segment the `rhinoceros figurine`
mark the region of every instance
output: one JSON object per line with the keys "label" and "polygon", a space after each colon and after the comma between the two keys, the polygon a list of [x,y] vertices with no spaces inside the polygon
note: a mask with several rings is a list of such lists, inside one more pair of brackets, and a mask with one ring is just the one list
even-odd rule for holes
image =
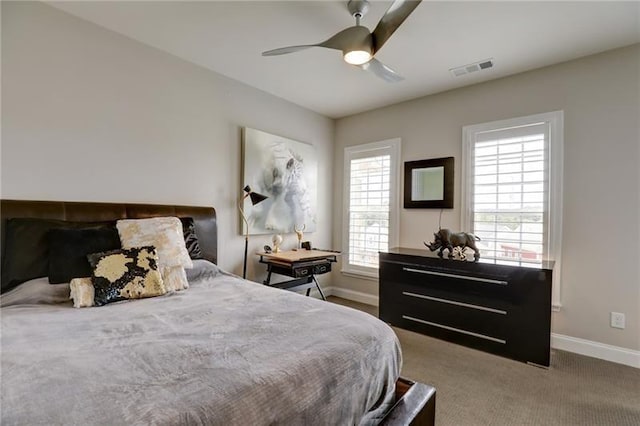
{"label": "rhinoceros figurine", "polygon": [[454,247],[460,247],[463,252],[466,247],[471,248],[474,252],[474,261],[478,261],[480,257],[480,253],[474,242],[481,239],[480,238],[470,233],[463,232],[455,233],[448,229],[440,229],[437,233],[433,233],[435,238],[433,243],[428,243],[424,242],[425,246],[434,251],[439,249],[438,256],[442,258],[444,249],[448,249],[448,257],[453,258],[453,251]]}

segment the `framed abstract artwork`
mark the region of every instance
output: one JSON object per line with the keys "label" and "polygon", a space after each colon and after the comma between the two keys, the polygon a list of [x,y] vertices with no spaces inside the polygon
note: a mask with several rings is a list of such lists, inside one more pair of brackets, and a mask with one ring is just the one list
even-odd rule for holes
{"label": "framed abstract artwork", "polygon": [[[255,205],[245,201],[243,208],[246,215],[250,234],[292,233],[297,229],[304,228],[304,232],[314,232],[316,227],[318,165],[315,146],[250,128],[245,127],[242,132],[243,152],[243,185],[249,185],[252,190],[269,198]],[[245,222],[241,221],[243,234],[247,231]]]}

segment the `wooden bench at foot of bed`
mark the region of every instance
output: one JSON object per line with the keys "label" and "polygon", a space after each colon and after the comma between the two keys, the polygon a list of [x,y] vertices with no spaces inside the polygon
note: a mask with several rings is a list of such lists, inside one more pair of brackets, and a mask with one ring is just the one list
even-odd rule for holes
{"label": "wooden bench at foot of bed", "polygon": [[402,425],[423,426],[433,426],[435,422],[436,389],[430,386],[412,381],[401,377],[396,381],[396,403],[383,419],[380,426],[398,426]]}

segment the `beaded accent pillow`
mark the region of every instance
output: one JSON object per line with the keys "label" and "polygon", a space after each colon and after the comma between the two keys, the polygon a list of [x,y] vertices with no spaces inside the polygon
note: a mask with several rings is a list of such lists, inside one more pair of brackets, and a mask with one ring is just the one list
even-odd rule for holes
{"label": "beaded accent pillow", "polygon": [[144,246],[87,255],[87,257],[93,269],[92,278],[94,289],[94,300],[96,307],[109,303],[121,300],[159,296],[167,292],[162,278],[158,269],[158,258],[156,250],[153,246]]}

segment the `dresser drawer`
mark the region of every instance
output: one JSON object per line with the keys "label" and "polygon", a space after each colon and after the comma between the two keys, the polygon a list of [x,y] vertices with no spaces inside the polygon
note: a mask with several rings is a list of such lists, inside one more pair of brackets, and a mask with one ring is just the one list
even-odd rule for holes
{"label": "dresser drawer", "polygon": [[408,315],[402,315],[400,319],[392,325],[408,330],[424,334],[458,344],[500,355],[511,357],[511,345],[508,338],[503,339],[489,335],[484,335],[440,324],[414,316]]}
{"label": "dresser drawer", "polygon": [[387,297],[397,298],[397,295],[403,292],[409,292],[438,298],[451,299],[466,303],[481,305],[496,309],[507,310],[513,306],[513,289],[507,281],[491,280],[484,279],[480,281],[465,276],[452,274],[442,275],[436,271],[428,271],[416,268],[412,266],[390,265],[385,264],[385,268],[380,277],[380,293]]}
{"label": "dresser drawer", "polygon": [[426,268],[419,265],[404,264],[392,262],[383,262],[381,269],[381,280],[387,280],[415,284],[431,288],[435,288],[473,294],[485,294],[491,297],[507,297],[510,291],[510,284],[507,276],[473,275],[469,275],[456,271],[451,271],[444,269]]}
{"label": "dresser drawer", "polygon": [[510,327],[509,320],[509,311],[491,308],[480,305],[462,303],[454,299],[425,296],[410,292],[403,292],[396,314],[399,318],[419,320],[431,323],[436,327],[442,326],[460,333],[474,335],[479,338],[486,337],[486,340],[500,341],[504,343],[508,340]]}

